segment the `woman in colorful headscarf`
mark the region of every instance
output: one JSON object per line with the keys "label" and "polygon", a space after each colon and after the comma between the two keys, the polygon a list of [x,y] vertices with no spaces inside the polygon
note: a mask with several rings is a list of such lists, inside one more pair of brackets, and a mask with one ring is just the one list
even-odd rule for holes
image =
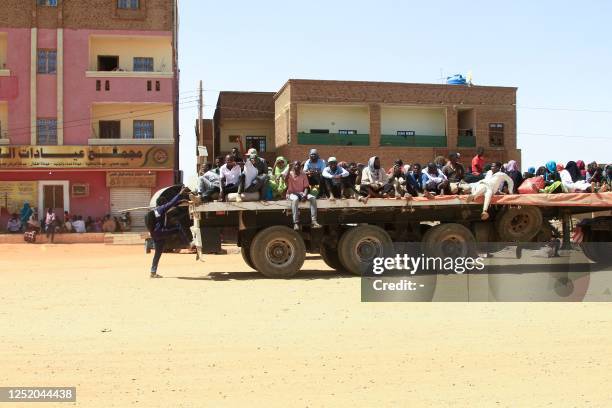
{"label": "woman in colorful headscarf", "polygon": [[289,166],[288,162],[282,155],[276,158],[273,168],[270,173],[269,183],[273,196],[275,199],[284,197],[287,187],[285,179],[282,175]]}
{"label": "woman in colorful headscarf", "polygon": [[586,167],[585,162],[581,160],[577,160],[576,163],[580,172],[582,180],[583,178],[583,181],[586,177]]}
{"label": "woman in colorful headscarf", "polygon": [[536,175],[536,171],[535,167],[529,167],[526,172],[523,173],[523,179],[526,179],[534,177]]}
{"label": "woman in colorful headscarf", "polygon": [[24,202],[24,204],[20,212],[20,218],[21,226],[22,230],[25,230],[27,226],[28,221],[32,215],[33,211],[30,206],[28,202]]}
{"label": "woman in colorful headscarf", "polygon": [[548,193],[558,193],[562,192],[562,185],[559,174],[557,170],[557,163],[554,161],[550,161],[545,164],[546,170],[545,179],[546,183],[546,187],[544,188],[543,192]]}

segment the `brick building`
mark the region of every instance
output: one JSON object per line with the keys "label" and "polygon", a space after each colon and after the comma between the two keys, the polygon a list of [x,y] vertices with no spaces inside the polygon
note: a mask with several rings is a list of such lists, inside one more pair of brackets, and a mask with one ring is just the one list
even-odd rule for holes
{"label": "brick building", "polygon": [[520,152],[516,145],[516,88],[507,87],[341,81],[306,80],[290,79],[275,96],[275,147],[277,154],[294,159],[305,160],[309,148],[314,147],[318,149],[322,157],[337,156],[340,160],[366,162],[369,157],[376,155],[380,157],[384,166],[390,166],[394,159],[401,157],[404,161],[426,163],[432,161],[434,157],[456,151],[461,153],[463,163],[468,164],[478,146],[484,146],[488,160],[506,161],[514,159],[520,162]]}
{"label": "brick building", "polygon": [[[110,213],[117,214],[120,209],[147,205],[153,191],[173,183],[178,174],[178,125],[177,0],[2,0],[0,19],[0,206],[11,212],[28,200],[42,215],[43,208],[52,207],[60,214],[65,210],[75,214],[97,217]],[[134,223],[142,223],[142,217],[134,216]]]}
{"label": "brick building", "polygon": [[275,155],[274,92],[234,92],[222,91],[219,95],[213,121],[214,125],[215,150],[214,157],[227,155],[234,146],[246,150],[254,146],[266,160],[273,160]]}

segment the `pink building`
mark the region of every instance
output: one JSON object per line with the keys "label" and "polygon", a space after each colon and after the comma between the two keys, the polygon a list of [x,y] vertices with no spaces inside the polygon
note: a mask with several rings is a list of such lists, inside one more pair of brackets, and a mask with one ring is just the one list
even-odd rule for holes
{"label": "pink building", "polygon": [[[17,211],[27,200],[42,217],[45,208],[54,208],[56,213],[98,217],[108,214],[118,215],[121,209],[148,205],[151,196],[157,189],[174,183],[178,176],[178,80],[176,34],[177,9],[175,0],[2,0],[8,5],[0,16],[0,207],[2,216]],[[142,225],[142,212],[132,216],[135,225]]]}

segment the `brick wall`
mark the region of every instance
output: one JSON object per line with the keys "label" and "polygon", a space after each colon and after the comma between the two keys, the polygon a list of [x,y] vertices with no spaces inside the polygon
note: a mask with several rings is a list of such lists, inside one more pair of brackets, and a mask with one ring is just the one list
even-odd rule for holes
{"label": "brick wall", "polygon": [[0,27],[8,27],[19,28],[37,26],[41,28],[57,28],[58,26],[70,29],[99,29],[173,31],[173,18],[174,0],[140,0],[141,6],[139,10],[120,10],[116,8],[117,0],[58,0],[58,7],[36,6],[36,0],[2,0],[2,11],[0,15]]}

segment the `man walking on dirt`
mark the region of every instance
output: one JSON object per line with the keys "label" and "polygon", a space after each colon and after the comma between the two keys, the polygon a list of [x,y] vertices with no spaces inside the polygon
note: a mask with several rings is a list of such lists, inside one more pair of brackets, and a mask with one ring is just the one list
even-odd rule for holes
{"label": "man walking on dirt", "polygon": [[184,242],[188,244],[188,239],[180,224],[169,227],[166,225],[167,217],[167,212],[178,205],[180,201],[180,197],[185,193],[189,191],[188,187],[183,187],[176,196],[169,201],[165,197],[160,197],[157,202],[158,206],[152,211],[155,217],[153,230],[151,232],[151,238],[153,239],[155,246],[155,251],[152,263],[150,278],[163,278],[157,272],[158,265],[162,254],[164,250],[166,240],[172,236],[179,235]]}

